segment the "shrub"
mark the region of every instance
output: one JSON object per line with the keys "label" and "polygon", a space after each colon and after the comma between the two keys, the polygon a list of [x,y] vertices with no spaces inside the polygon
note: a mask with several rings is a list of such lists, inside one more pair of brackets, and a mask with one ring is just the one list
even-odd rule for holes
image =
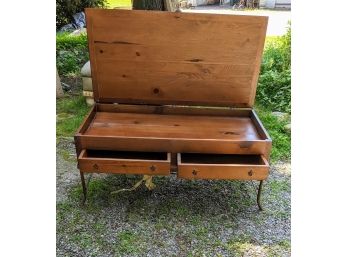
{"label": "shrub", "polygon": [[272,139],[271,160],[273,161],[282,160],[289,160],[291,157],[291,135],[286,131],[284,127],[289,121],[288,119],[280,120],[274,116],[271,111],[266,109],[262,106],[255,105],[255,108],[260,119],[267,130],[269,134]]}
{"label": "shrub", "polygon": [[71,75],[75,74],[79,72],[83,64],[89,60],[87,37],[85,33],[77,36],[71,36],[65,33],[62,34],[57,34],[56,39],[56,62],[59,74],[65,76]]}
{"label": "shrub", "polygon": [[107,1],[108,0],[56,0],[56,28],[58,29],[64,25],[72,22],[72,16],[73,15],[84,10],[84,8],[93,7],[106,7]]}
{"label": "shrub", "polygon": [[256,98],[257,102],[269,109],[278,111],[291,112],[291,29],[290,25],[287,32],[285,35],[278,38],[267,43],[264,51],[259,80]]}

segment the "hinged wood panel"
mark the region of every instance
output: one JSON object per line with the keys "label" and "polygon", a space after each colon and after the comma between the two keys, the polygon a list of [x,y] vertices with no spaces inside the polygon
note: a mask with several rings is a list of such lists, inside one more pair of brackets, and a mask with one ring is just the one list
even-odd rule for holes
{"label": "hinged wood panel", "polygon": [[249,107],[253,106],[255,95],[268,18],[260,16],[177,13],[150,11],[86,9],[88,35],[93,82],[94,97],[97,102],[139,103],[146,104],[168,104]]}

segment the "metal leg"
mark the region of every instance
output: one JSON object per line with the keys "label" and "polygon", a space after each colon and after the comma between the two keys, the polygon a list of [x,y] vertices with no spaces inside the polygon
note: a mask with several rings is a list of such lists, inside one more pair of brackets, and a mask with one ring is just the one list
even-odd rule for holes
{"label": "metal leg", "polygon": [[89,185],[89,184],[93,175],[93,173],[90,173],[90,174],[87,179],[87,184],[86,185],[88,189]]}
{"label": "metal leg", "polygon": [[82,204],[84,205],[86,201],[87,195],[87,189],[84,176],[84,173],[80,171],[81,180],[83,192],[83,197]]}
{"label": "metal leg", "polygon": [[260,211],[264,210],[263,209],[260,201],[262,188],[263,182],[263,180],[261,180],[259,185],[257,197],[257,203]]}

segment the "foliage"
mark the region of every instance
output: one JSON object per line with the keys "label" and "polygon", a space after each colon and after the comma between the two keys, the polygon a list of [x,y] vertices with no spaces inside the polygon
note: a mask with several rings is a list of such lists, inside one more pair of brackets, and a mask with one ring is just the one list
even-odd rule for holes
{"label": "foliage", "polygon": [[71,23],[72,19],[72,16],[76,13],[83,11],[85,8],[92,7],[106,7],[106,0],[56,0],[56,27],[57,29],[61,27],[66,24]]}
{"label": "foliage", "polygon": [[65,33],[59,33],[56,37],[56,63],[58,70],[59,74],[66,76],[75,74],[79,72],[84,63],[88,61],[89,58],[87,38],[86,34],[82,34],[77,36],[72,36]]}
{"label": "foliage", "polygon": [[278,118],[273,115],[271,111],[262,107],[257,105],[256,110],[259,117],[269,134],[272,139],[271,161],[273,161],[290,159],[291,155],[291,135],[285,131],[284,127],[290,120],[278,120]]}
{"label": "foliage", "polygon": [[259,84],[257,94],[257,102],[273,110],[287,112],[291,112],[291,74],[289,69],[279,72],[272,70],[267,71],[260,75]]}
{"label": "foliage", "polygon": [[279,38],[269,40],[266,45],[263,56],[256,99],[258,103],[272,110],[287,112],[291,112],[291,29],[289,24],[287,33]]}

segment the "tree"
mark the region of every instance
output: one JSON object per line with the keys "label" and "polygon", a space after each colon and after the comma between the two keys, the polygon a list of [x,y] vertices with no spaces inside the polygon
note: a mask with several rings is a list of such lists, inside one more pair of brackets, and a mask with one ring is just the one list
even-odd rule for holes
{"label": "tree", "polygon": [[178,0],[133,0],[132,3],[133,9],[136,10],[152,10],[169,11],[173,11],[171,12],[178,10]]}

